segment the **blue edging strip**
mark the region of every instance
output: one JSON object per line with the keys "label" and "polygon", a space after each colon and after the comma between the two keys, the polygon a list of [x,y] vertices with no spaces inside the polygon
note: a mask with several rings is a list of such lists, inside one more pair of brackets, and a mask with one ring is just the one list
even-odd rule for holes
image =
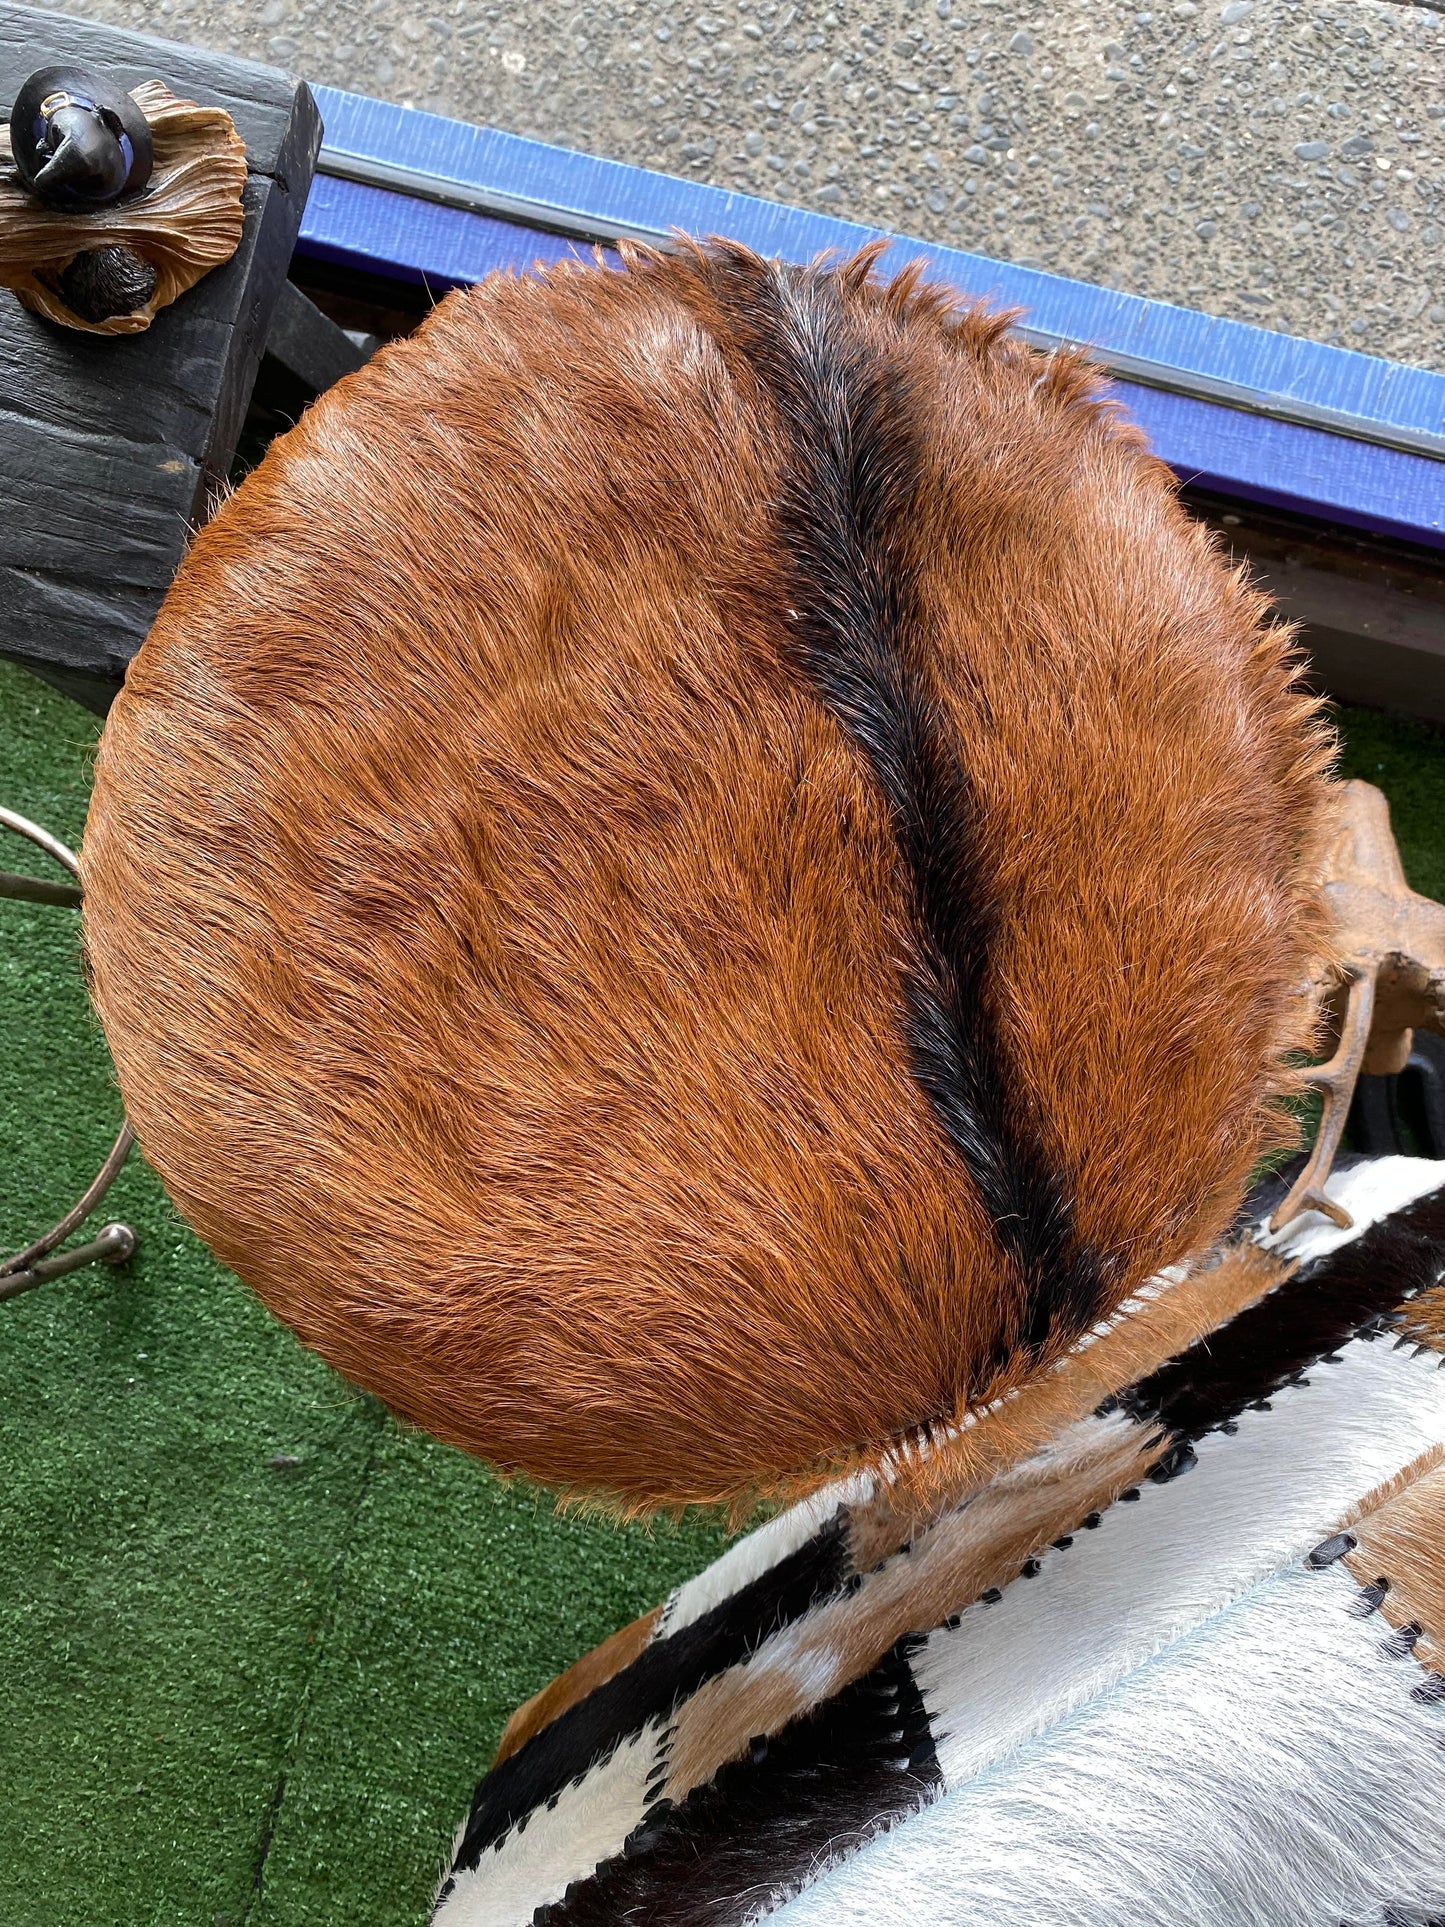
{"label": "blue edging strip", "polygon": [[[1439,436],[1445,429],[1445,376],[927,243],[897,239],[884,266],[923,256],[934,275],[970,294],[1025,309],[1029,327],[1125,355],[1395,428]],[[551,208],[576,230],[723,233],[767,254],[804,261],[828,247],[850,253],[880,231],[319,86],[327,147]],[[1187,480],[1227,493],[1429,544],[1445,546],[1445,462],[1124,380],[1113,384],[1160,454]],[[495,269],[523,270],[588,250],[562,235],[322,174],[314,182],[297,243],[303,253],[443,287],[477,280]]]}

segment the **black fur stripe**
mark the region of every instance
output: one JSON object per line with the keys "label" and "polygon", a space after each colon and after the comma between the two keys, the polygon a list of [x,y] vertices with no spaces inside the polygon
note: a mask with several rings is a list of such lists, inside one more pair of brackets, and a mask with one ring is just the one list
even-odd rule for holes
{"label": "black fur stripe", "polygon": [[996,908],[977,833],[979,812],[973,786],[910,646],[920,627],[917,591],[900,542],[921,478],[919,411],[904,364],[879,351],[850,313],[835,275],[791,269],[723,251],[712,258],[723,302],[749,364],[771,399],[787,437],[791,468],[777,514],[782,547],[791,561],[790,615],[798,658],[817,692],[866,757],[886,799],[911,893],[915,953],[905,979],[908,1037],[914,1070],[1023,1277],[1025,1304],[1017,1342],[1037,1346],[1060,1330],[1072,1335],[1095,1320],[1105,1294],[1100,1259],[1076,1238],[1060,1180],[1005,1099],[1009,1081],[990,1007],[989,960]]}
{"label": "black fur stripe", "polygon": [[1249,1406],[1267,1398],[1310,1367],[1329,1370],[1328,1360],[1341,1344],[1362,1333],[1388,1330],[1395,1309],[1415,1294],[1438,1283],[1445,1268],[1445,1191],[1444,1187],[1363,1231],[1357,1238],[1301,1268],[1294,1277],[1125,1392],[1119,1402],[1134,1416],[1147,1423],[1161,1420],[1182,1438],[1192,1439],[1233,1420]]}
{"label": "black fur stripe", "polygon": [[800,1889],[832,1857],[844,1857],[924,1804],[942,1785],[930,1724],[908,1660],[919,1638],[910,1635],[871,1672],[769,1741],[755,1741],[751,1758],[727,1766],[678,1805],[654,1807],[620,1855],[533,1916],[537,1927],[615,1927],[618,1922],[644,1922],[653,1927],[741,1927],[770,1903]]}
{"label": "black fur stripe", "polygon": [[548,1724],[479,1783],[453,1870],[475,1868],[483,1853],[519,1821],[611,1753],[620,1741],[671,1711],[710,1678],[743,1661],[769,1637],[844,1585],[850,1571],[846,1517],[841,1513],[798,1550],[689,1625],[645,1648],[633,1662]]}

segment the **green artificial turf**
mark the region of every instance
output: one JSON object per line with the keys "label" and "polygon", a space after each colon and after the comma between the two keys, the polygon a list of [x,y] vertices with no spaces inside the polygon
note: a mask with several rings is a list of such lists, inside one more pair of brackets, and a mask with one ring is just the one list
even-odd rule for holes
{"label": "green artificial turf", "polygon": [[[509,1712],[568,1663],[714,1557],[724,1536],[712,1520],[644,1532],[555,1517],[545,1497],[504,1487],[475,1462],[401,1427],[307,1353],[197,1244],[136,1154],[97,1216],[125,1218],[142,1238],[131,1264],[76,1273],[0,1307],[0,1927],[417,1927],[455,1827]],[[83,992],[72,911],[0,901],[0,1249],[13,1251],[74,1202],[102,1160],[120,1118],[106,1053]],[[0,801],[78,843],[96,728],[84,712],[0,663]],[[0,867],[58,875],[47,859],[8,833],[0,841]]]}
{"label": "green artificial turf", "polygon": [[[650,1534],[555,1517],[544,1498],[503,1487],[476,1464],[398,1425],[301,1349],[193,1239],[135,1156],[104,1209],[138,1228],[142,1248],[127,1267],[80,1272],[0,1309],[0,1927],[417,1927],[449,1837],[508,1712],[563,1666],[715,1555],[723,1534],[711,1520]],[[72,1202],[99,1165],[119,1119],[106,1054],[83,994],[72,912],[0,901],[0,1248],[13,1249]],[[81,836],[95,728],[86,716],[17,670],[0,664],[0,799],[75,842]],[[1445,897],[1445,744],[1427,729],[1346,711],[1346,769],[1385,788],[1412,883]],[[6,835],[0,865],[52,875],[46,861]]]}

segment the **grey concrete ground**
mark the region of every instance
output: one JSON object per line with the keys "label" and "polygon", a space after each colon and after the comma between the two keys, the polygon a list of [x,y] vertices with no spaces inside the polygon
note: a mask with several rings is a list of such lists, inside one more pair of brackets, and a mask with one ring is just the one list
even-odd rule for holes
{"label": "grey concrete ground", "polygon": [[664,170],[815,207],[982,252],[1445,370],[1445,0],[1058,0],[575,0],[151,0],[64,0],[64,9],[283,64],[315,79]]}

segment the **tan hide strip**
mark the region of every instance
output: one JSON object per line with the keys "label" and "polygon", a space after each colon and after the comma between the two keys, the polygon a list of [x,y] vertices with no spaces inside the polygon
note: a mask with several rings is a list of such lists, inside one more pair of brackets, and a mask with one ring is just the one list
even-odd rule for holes
{"label": "tan hide strip", "polygon": [[1410,1470],[1416,1475],[1348,1528],[1358,1543],[1345,1560],[1356,1582],[1367,1587],[1383,1577],[1389,1584],[1379,1612],[1396,1629],[1412,1623],[1423,1629],[1414,1650],[1418,1662],[1445,1674],[1445,1463],[1445,1451],[1437,1448]]}
{"label": "tan hide strip", "polygon": [[1089,1421],[1058,1442],[1055,1453],[1005,1474],[965,1505],[928,1528],[907,1551],[870,1575],[858,1592],[839,1594],[781,1632],[747,1662],[708,1681],[681,1707],[671,1734],[666,1797],[677,1801],[746,1749],[753,1737],[771,1735],[872,1668],[904,1633],[934,1627],[989,1589],[1015,1580],[1026,1560],[1144,1478],[1164,1443],[1162,1434],[1121,1418],[1112,1422]]}
{"label": "tan hide strip", "polygon": [[1445,1352],[1445,1288],[1437,1288],[1421,1294],[1404,1308],[1402,1328],[1419,1342]]}
{"label": "tan hide strip", "polygon": [[492,1763],[493,1769],[518,1750],[539,1731],[631,1663],[648,1644],[661,1613],[660,1605],[615,1633],[585,1655],[516,1710],[506,1726]]}
{"label": "tan hide strip", "polygon": [[940,1515],[1007,1469],[1044,1450],[1068,1426],[1087,1416],[1107,1397],[1135,1383],[1258,1300],[1288,1277],[1294,1266],[1251,1242],[1228,1246],[1216,1264],[1190,1273],[1111,1325],[1105,1333],[978,1418],[963,1434],[938,1446],[951,1463],[937,1480],[928,1509],[915,1509],[907,1500],[911,1486],[881,1486],[875,1498],[850,1509],[850,1548],[856,1569],[867,1570],[914,1536],[929,1519]]}

